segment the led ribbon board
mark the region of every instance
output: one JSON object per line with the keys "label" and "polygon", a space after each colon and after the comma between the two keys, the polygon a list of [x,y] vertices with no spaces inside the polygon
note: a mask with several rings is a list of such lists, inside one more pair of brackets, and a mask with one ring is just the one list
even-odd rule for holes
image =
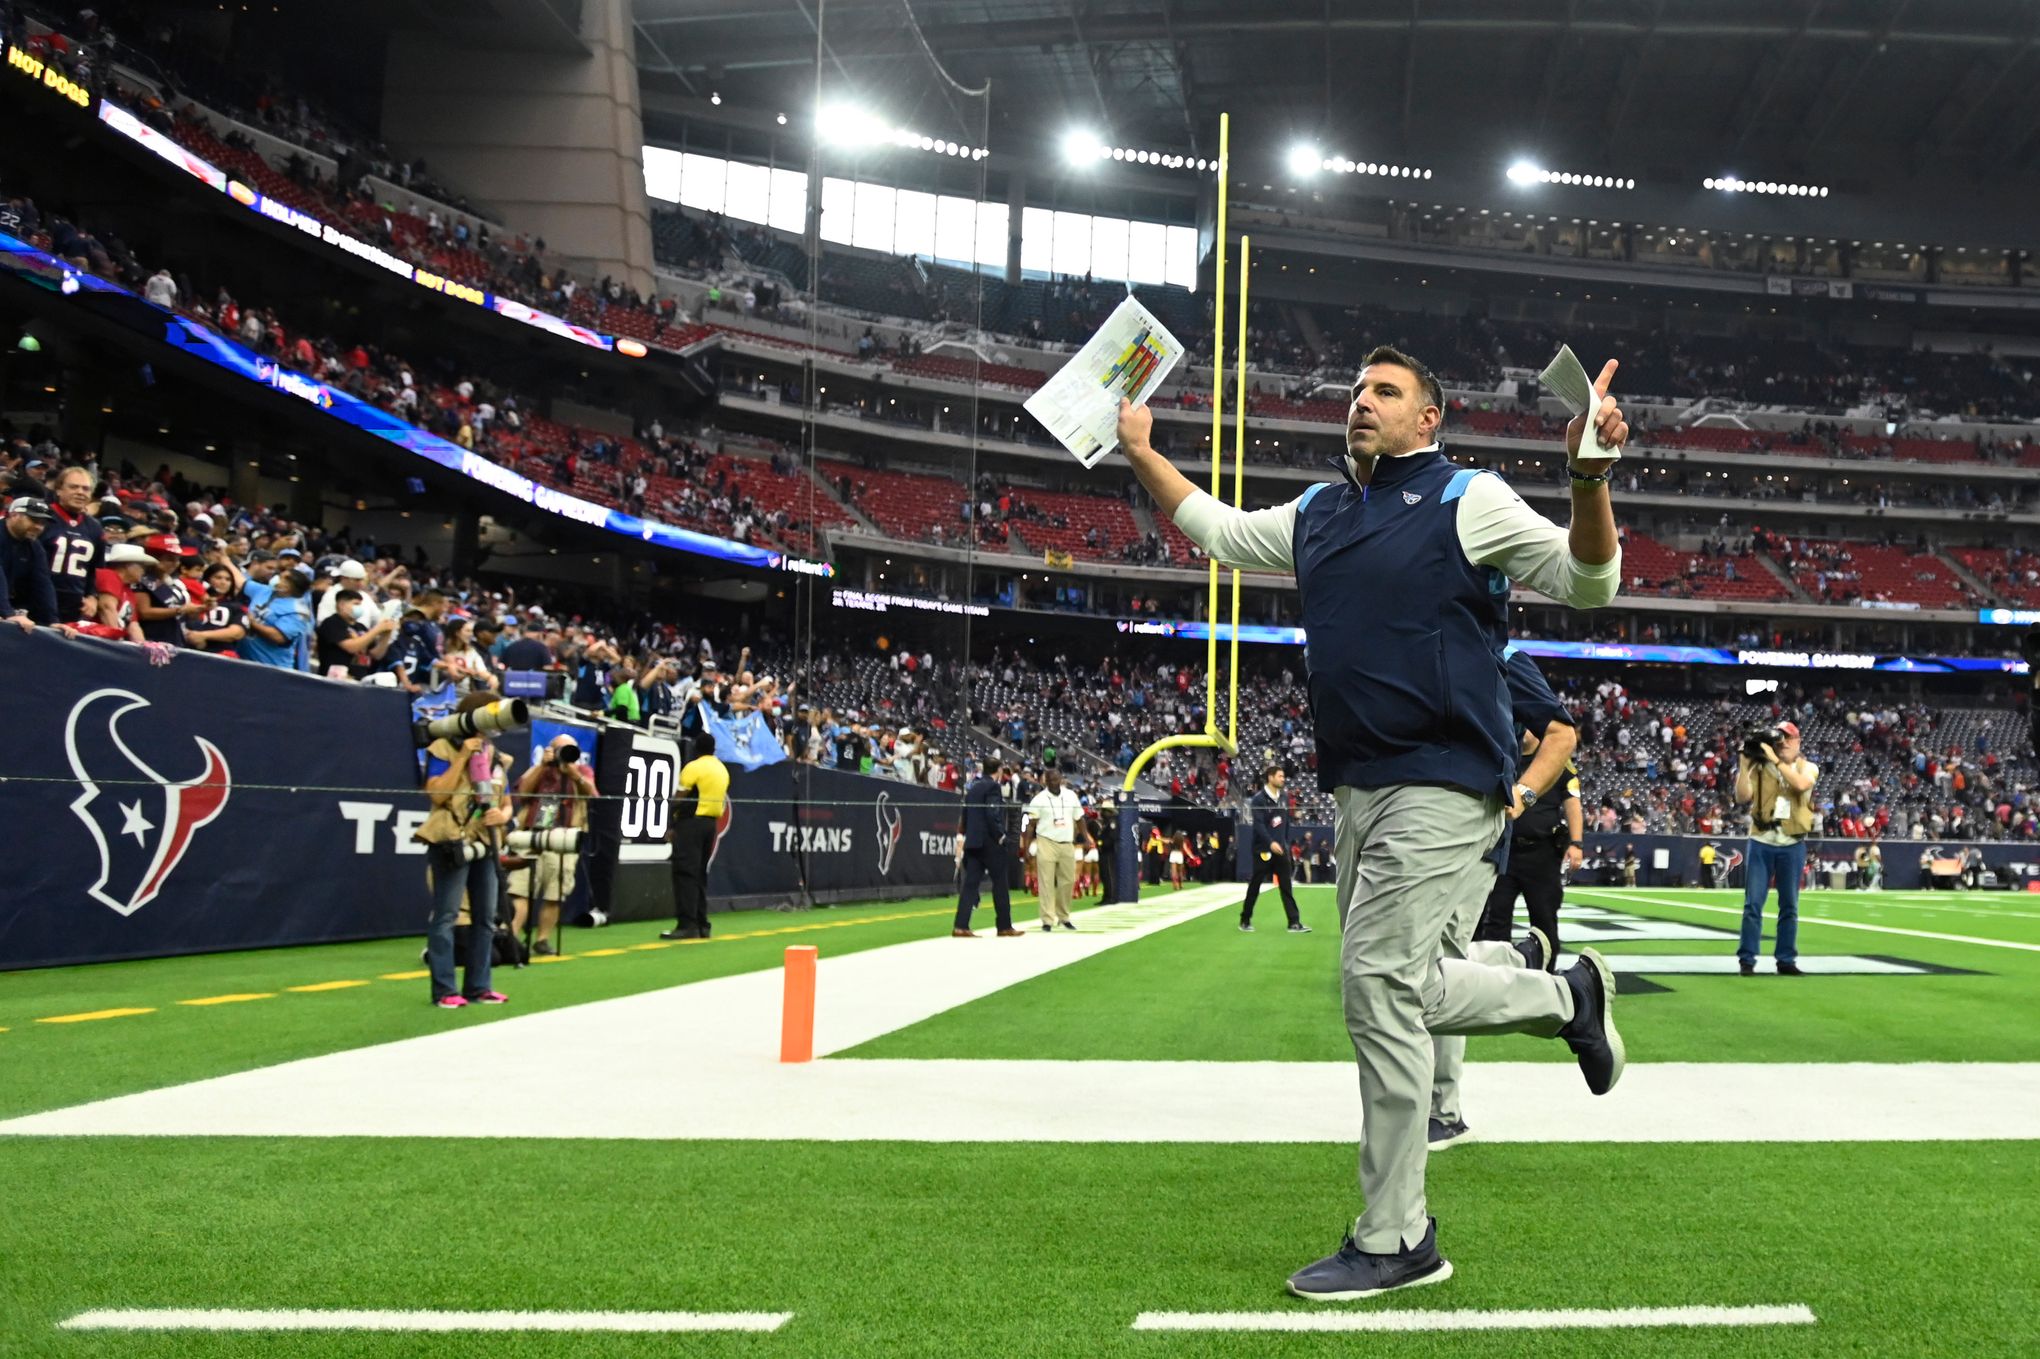
{"label": "led ribbon board", "polygon": [[106,295],[131,303],[112,315],[135,329],[143,327],[171,347],[258,386],[306,403],[332,418],[549,513],[644,542],[743,566],[824,575],[833,574],[832,566],[634,516],[533,481],[335,387],[299,373],[197,323],[151,305],[126,288],[74,267],[5,233],[0,233],[0,270],[66,296]]}
{"label": "led ribbon board", "polygon": [[505,297],[414,265],[321,219],[268,196],[230,176],[125,109],[109,101],[100,102],[99,117],[107,127],[133,141],[177,169],[223,193],[245,208],[424,288],[590,348],[643,358],[645,346],[633,341],[620,343],[613,337]]}
{"label": "led ribbon board", "polygon": [[[1516,646],[1530,655],[1548,658],[1621,662],[1928,673],[2029,673],[2026,662],[2008,657],[1973,657],[1911,656],[1770,649],[1729,649],[1697,646],[1516,639]],[[1212,635],[1210,625],[1200,621],[1123,619],[1116,622],[1116,630],[1127,635],[1206,640]],[[1241,642],[1301,646],[1307,642],[1303,628],[1247,624],[1238,628]],[[1231,629],[1220,626],[1219,639],[1230,640]]]}

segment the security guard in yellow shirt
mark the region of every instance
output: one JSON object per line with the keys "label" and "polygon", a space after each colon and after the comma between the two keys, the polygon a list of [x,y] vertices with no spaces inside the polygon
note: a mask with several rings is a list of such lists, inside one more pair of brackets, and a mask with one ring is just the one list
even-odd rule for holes
{"label": "security guard in yellow shirt", "polygon": [[680,769],[678,795],[675,800],[672,868],[677,921],[675,929],[660,934],[666,940],[705,939],[710,936],[707,895],[708,872],[728,794],[730,773],[716,754],[713,736],[705,731],[695,736],[696,756]]}

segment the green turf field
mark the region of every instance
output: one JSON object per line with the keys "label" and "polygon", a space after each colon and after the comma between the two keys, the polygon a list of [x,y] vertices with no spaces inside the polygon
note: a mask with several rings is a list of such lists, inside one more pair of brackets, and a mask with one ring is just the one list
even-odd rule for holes
{"label": "green turf field", "polygon": [[[11,1210],[0,1234],[12,1263],[0,1280],[0,1348],[13,1355],[109,1356],[398,1355],[460,1351],[512,1355],[1325,1355],[1360,1352],[1429,1356],[1592,1355],[2018,1355],[2035,1338],[2029,1232],[2040,1211],[2030,1144],[1940,1144],[1913,1148],[1464,1146],[1438,1158],[1432,1195],[1461,1206],[1440,1232],[1458,1276],[1395,1306],[1476,1307],[1808,1302],[1820,1324],[1774,1331],[1465,1337],[1160,1336],[1128,1333],[1141,1310],[1282,1309],[1284,1275],[1336,1244],[1353,1153],[1334,1146],[927,1147],[886,1144],[529,1144],[507,1149],[375,1141],[39,1143],[10,1148]],[[52,1332],[53,1321],[88,1306],[194,1300],[230,1306],[789,1309],[795,1318],[775,1336],[442,1338],[80,1335]],[[485,1202],[468,1202],[456,1191],[493,1154]]]}
{"label": "green turf field", "polygon": [[[0,1082],[0,1118],[428,1033],[777,965],[786,945],[812,942],[834,955],[948,932],[954,899],[923,898],[875,905],[717,916],[710,941],[660,942],[661,921],[563,932],[564,959],[495,974],[498,988],[512,995],[511,1005],[444,1012],[431,1008],[418,940],[390,940],[0,973],[0,1065],[33,1077]],[[1025,923],[1035,915],[1034,897],[1015,893],[1014,916]],[[988,906],[976,923],[989,930]]]}
{"label": "green turf field", "polygon": [[[8,1210],[0,1216],[0,1353],[8,1356],[503,1355],[1129,1355],[1184,1356],[2019,1355],[2040,1353],[2040,1142],[1471,1143],[1435,1157],[1429,1180],[1453,1280],[1402,1298],[1315,1310],[1281,1293],[1286,1273],[1333,1248],[1357,1206],[1351,1144],[964,1143],[212,1137],[0,1137]],[[933,899],[799,914],[719,917],[713,942],[654,949],[657,924],[568,933],[570,960],[509,975],[512,1007],[442,1015],[423,1000],[415,943],[393,941],[0,975],[0,1117],[774,966],[786,943],[817,943],[827,957],[946,933],[948,904]],[[2040,905],[2025,897],[1807,894],[1801,954],[1865,954],[1953,970],[1909,976],[1669,976],[1619,1002],[1633,1062],[2040,1062]],[[846,1057],[1343,1061],[1329,888],[1299,892],[1314,935],[1288,936],[1276,909],[1248,936],[1224,907],[894,1031]],[[794,1314],[778,1332],[748,1335],[83,1333],[56,1324],[90,1307],[169,1307],[774,1311]],[[1141,1311],[1381,1311],[1797,1303],[1814,1309],[1817,1325],[1766,1328],[1355,1335],[1140,1333],[1128,1328]],[[1578,892],[1573,900],[1658,920],[1734,928],[1735,892]],[[1472,1061],[1562,1058],[1558,1045],[1515,1037],[1474,1041]],[[1640,941],[1603,950],[1692,955],[1715,943]],[[549,1077],[540,1065],[501,1099],[542,1104]],[[686,1048],[678,1046],[646,1080],[686,1080]],[[142,1013],[52,1025],[45,1019],[124,1008]]]}
{"label": "green turf field", "polygon": [[[2006,1014],[2033,1011],[2040,985],[2040,913],[1956,916],[1853,893],[1807,893],[1801,902],[1800,952],[1878,954],[1965,971],[1960,975],[1777,978],[1766,955],[1758,976],[1685,976],[1664,979],[1667,991],[1623,997],[1620,1027],[1640,1059],[1660,1061],[2040,1061],[2040,1024],[2005,1024]],[[861,1046],[846,1056],[926,1059],[954,1057],[1328,1061],[1350,1059],[1351,1047],[1339,1019],[1336,916],[1331,887],[1301,887],[1297,899],[1313,934],[1288,935],[1280,911],[1257,910],[1256,933],[1240,934],[1230,911],[1203,917],[1142,943],[1015,987]],[[1568,900],[1728,930],[1719,943],[1663,942],[1595,945],[1605,954],[1734,952],[1739,892],[1680,893],[1689,907],[1635,901],[1666,894],[1580,891]],[[1472,1060],[1571,1060],[1558,1044],[1514,1035],[1470,1040]],[[2033,951],[1846,929],[1812,922],[1815,916],[2027,944]],[[1036,1014],[1056,1015],[1053,1043],[1046,1047]],[[2005,912],[2023,909],[2028,899],[1997,894]]]}

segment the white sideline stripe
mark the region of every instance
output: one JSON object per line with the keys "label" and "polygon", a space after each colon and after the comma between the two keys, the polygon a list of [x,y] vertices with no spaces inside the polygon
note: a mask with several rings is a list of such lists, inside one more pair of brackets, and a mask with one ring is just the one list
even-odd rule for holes
{"label": "white sideline stripe", "polygon": [[[1351,1143],[1362,1123],[1352,1063],[841,1059],[786,1066],[776,1059],[783,984],[776,968],[430,1034],[0,1122],[0,1134],[59,1135],[674,1139],[966,1142]],[[1470,1063],[1464,1085],[1482,1140],[1531,1142],[1866,1141],[2024,1140],[2040,1136],[2040,1063],[1801,1064],[1633,1063],[1613,1098],[1592,1098],[1570,1062]],[[1107,908],[1078,915],[1079,931],[975,942],[939,937],[823,959],[818,970],[817,1053],[828,1054],[1239,901],[1238,891],[1225,887],[1172,894],[1163,907]],[[1213,929],[1213,947],[1287,948],[1298,942],[1277,931],[1239,937],[1226,922]],[[715,1033],[719,1041],[675,1060],[672,1033]],[[530,1088],[533,1069],[546,1072],[539,1098],[505,1100],[502,1091]],[[1098,927],[1143,919],[1122,933]]]}
{"label": "white sideline stripe", "polygon": [[1781,1305],[1646,1307],[1608,1309],[1404,1311],[1388,1312],[1266,1312],[1210,1313],[1158,1312],[1140,1313],[1131,1329],[1157,1331],[1403,1332],[1637,1328],[1646,1327],[1736,1327],[1816,1324],[1817,1316],[1804,1304]]}
{"label": "white sideline stripe", "polygon": [[[1352,1143],[1362,1125],[1352,1062],[1199,1062],[1075,1060],[835,1059],[796,1065],[704,1052],[673,1063],[669,1035],[714,1017],[690,1005],[622,1030],[595,1013],[579,1026],[528,1031],[496,1048],[410,1041],[15,1119],[0,1126],[0,1134],[45,1135],[805,1140],[958,1143]],[[2040,1138],[2040,1063],[1632,1063],[1614,1096],[1595,1099],[1569,1061],[1468,1063],[1462,1090],[1482,1141],[1564,1143],[1981,1141]],[[503,1100],[536,1065],[547,1072],[540,1099]]]}
{"label": "white sideline stripe", "polygon": [[[1992,939],[1863,923],[1802,914],[1798,917],[1801,924],[1818,924],[1894,935],[2040,953],[2040,943]],[[1718,906],[1669,898],[1626,893],[1603,889],[1571,889],[1576,895],[1595,896],[1614,901],[1638,902],[1741,916],[1741,906]]]}
{"label": "white sideline stripe", "polygon": [[[1934,892],[1920,894],[1926,900],[1891,900],[1892,894],[1863,894],[1863,908],[1874,913],[1881,909],[1892,909],[1918,911],[1929,913],[1952,913],[1987,918],[2040,920],[2040,913],[2015,910],[1973,906],[1934,904],[1935,899],[1945,901],[1954,894]],[[2016,899],[2025,900],[2026,896],[2022,894]]]}
{"label": "white sideline stripe", "polygon": [[90,1310],[57,1323],[66,1330],[177,1331],[360,1331],[415,1332],[488,1331],[505,1332],[632,1332],[777,1331],[795,1314],[788,1312],[617,1312],[288,1309],[269,1310],[142,1308]]}
{"label": "white sideline stripe", "polygon": [[[568,1091],[611,1089],[556,1126],[566,1136],[690,1136],[645,1131],[656,1126],[735,1126],[729,1137],[777,1120],[746,1118],[741,1101],[752,1087],[792,1090],[800,1070],[778,1062],[783,993],[782,971],[773,967],[295,1061],[30,1116],[40,1122],[0,1121],[0,1132],[89,1133],[194,1127],[203,1134],[253,1133],[265,1125],[277,1135],[440,1135],[452,1091],[427,1071],[472,1071],[455,1083],[503,1081],[498,1061],[513,1052],[561,1054],[522,1066],[507,1088],[528,1087],[533,1069],[546,1072],[544,1101],[486,1100],[494,1109],[566,1112],[577,1100]],[[831,956],[826,946],[818,967],[815,1054],[825,1057],[1166,929],[1238,905],[1242,894],[1237,884],[1219,884],[1076,913],[1075,930],[963,941],[941,934],[920,940]],[[675,1063],[672,1033],[715,1033],[714,1049]],[[508,1112],[506,1135],[538,1135],[524,1116]],[[726,1119],[711,1112],[721,1092],[732,1102]],[[1264,943],[1284,948],[1295,941],[1271,934]]]}

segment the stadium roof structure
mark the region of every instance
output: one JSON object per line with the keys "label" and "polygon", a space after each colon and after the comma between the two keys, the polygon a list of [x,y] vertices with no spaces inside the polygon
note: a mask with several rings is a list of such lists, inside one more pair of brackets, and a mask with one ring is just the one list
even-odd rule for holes
{"label": "stadium roof structure", "polygon": [[825,87],[883,102],[901,124],[929,119],[956,96],[935,72],[931,54],[963,85],[993,83],[992,149],[1051,156],[1073,121],[1092,125],[1109,142],[1211,157],[1219,110],[1266,145],[1234,149],[1280,157],[1299,138],[1323,143],[1328,153],[1427,164],[1525,154],[1597,172],[1680,181],[1725,174],[1878,187],[1928,171],[1956,170],[1982,181],[2033,170],[2040,156],[2040,2],[1931,6],[1916,0],[1395,0],[828,0],[824,11],[815,0],[635,0],[640,68],[648,86],[796,112],[813,104],[819,14]]}

